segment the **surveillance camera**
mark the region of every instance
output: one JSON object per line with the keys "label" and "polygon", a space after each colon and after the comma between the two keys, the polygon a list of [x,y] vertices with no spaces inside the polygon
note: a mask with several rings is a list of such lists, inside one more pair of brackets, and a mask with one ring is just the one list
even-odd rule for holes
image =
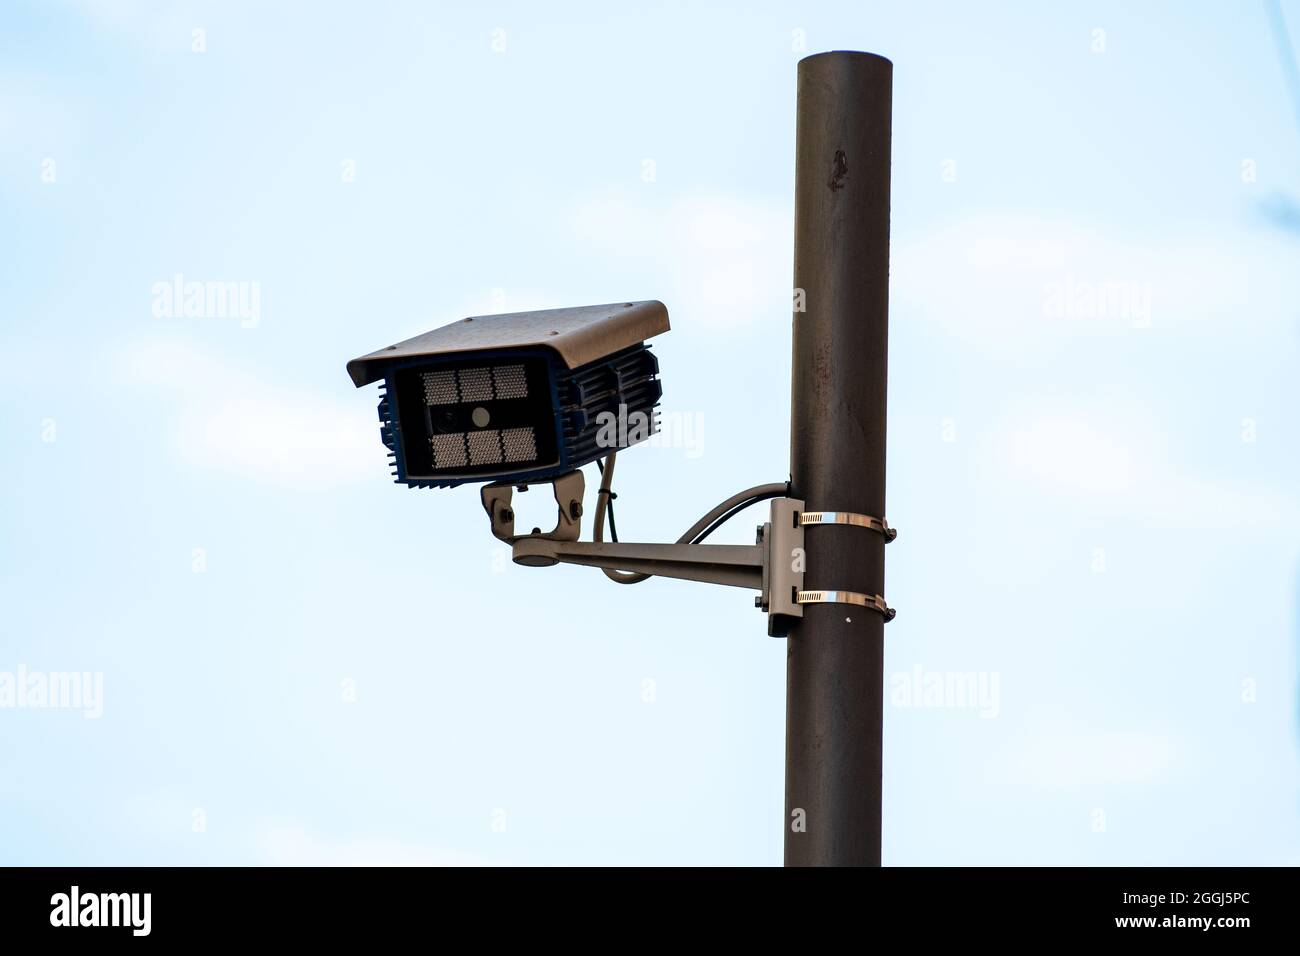
{"label": "surveillance camera", "polygon": [[657,363],[644,341],[669,329],[667,309],[658,300],[469,317],[348,362],[348,372],[358,388],[383,379],[379,412],[382,439],[392,461],[396,481],[414,487],[451,487],[469,482],[506,481],[516,484],[551,480],[648,437],[657,429],[656,407],[662,395]]}

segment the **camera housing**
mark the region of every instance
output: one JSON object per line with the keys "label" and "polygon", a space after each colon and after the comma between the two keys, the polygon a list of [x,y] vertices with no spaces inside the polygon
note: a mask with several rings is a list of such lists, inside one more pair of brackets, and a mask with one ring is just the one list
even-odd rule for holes
{"label": "camera housing", "polygon": [[350,361],[346,367],[357,388],[383,380],[378,410],[383,444],[387,447],[396,482],[413,487],[450,487],[471,482],[506,481],[516,484],[550,480],[646,438],[658,429],[656,409],[662,394],[657,362],[645,340],[669,330],[668,309],[654,300],[469,317]]}

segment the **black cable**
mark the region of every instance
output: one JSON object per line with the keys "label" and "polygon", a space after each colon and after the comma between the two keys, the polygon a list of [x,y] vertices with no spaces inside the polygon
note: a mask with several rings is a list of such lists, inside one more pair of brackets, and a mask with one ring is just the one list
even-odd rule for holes
{"label": "black cable", "polygon": [[619,542],[615,519],[613,505],[613,501],[618,497],[612,490],[609,494],[609,499],[607,516],[611,542],[615,543]]}
{"label": "black cable", "polygon": [[[724,524],[739,513],[757,502],[777,497],[784,497],[789,489],[783,486],[763,489],[749,498],[739,502],[715,519],[701,531],[690,539],[690,543],[699,543],[703,541]],[[611,488],[608,492],[608,501],[606,505],[606,512],[611,542],[618,543],[618,538],[615,521],[613,503],[618,496]],[[603,459],[597,459],[596,464],[599,472],[603,477],[605,470]]]}
{"label": "black cable", "polygon": [[[605,506],[609,529],[611,542],[618,543],[618,538],[614,514],[613,501],[617,499],[617,494],[613,492],[611,488],[608,492],[608,501]],[[597,458],[596,463],[599,473],[603,476],[605,470],[603,460]]]}
{"label": "black cable", "polygon": [[748,500],[739,503],[717,518],[691,540],[691,543],[699,543],[703,541],[725,523],[747,508],[761,501],[777,497],[784,497],[786,493],[785,489],[778,491],[764,492]]}
{"label": "black cable", "polygon": [[[735,494],[710,510],[676,540],[676,544],[699,543],[724,523],[749,506],[761,500],[789,496],[789,483],[784,482],[759,485]],[[611,451],[605,459],[597,459],[596,463],[601,476],[600,489],[597,496],[597,508],[593,533],[595,542],[602,542],[605,519],[610,518],[611,541],[617,541],[612,523],[612,501],[616,496],[612,489],[616,453]],[[647,580],[651,574],[602,568],[603,573],[618,584],[634,584]]]}

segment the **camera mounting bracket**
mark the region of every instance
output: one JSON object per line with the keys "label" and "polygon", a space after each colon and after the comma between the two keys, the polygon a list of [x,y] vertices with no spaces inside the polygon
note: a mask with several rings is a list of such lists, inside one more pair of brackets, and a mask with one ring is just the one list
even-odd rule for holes
{"label": "camera mounting bracket", "polygon": [[489,483],[480,490],[481,501],[490,518],[493,536],[509,544],[525,537],[561,541],[576,542],[580,536],[585,480],[581,470],[575,470],[545,483],[552,485],[557,506],[558,518],[556,527],[551,532],[543,532],[535,528],[531,535],[517,536],[514,531],[515,514],[512,506],[513,490],[526,491],[530,486],[526,484],[515,485],[508,481]]}
{"label": "camera mounting bracket", "polygon": [[802,499],[775,498],[770,501],[768,521],[758,527],[755,545],[723,545],[685,542],[671,543],[579,542],[584,480],[579,470],[553,480],[559,520],[554,531],[515,535],[512,495],[516,487],[507,481],[484,485],[480,495],[496,538],[512,545],[512,560],[527,567],[547,567],[562,563],[759,590],[754,605],[768,615],[769,636],[786,636],[793,621],[802,617],[805,603],[848,603],[874,610],[888,622],[896,615],[881,596],[835,589],[804,590],[804,527],[825,524],[851,525],[880,533],[888,543],[897,535],[884,519],[844,512],[805,512]]}

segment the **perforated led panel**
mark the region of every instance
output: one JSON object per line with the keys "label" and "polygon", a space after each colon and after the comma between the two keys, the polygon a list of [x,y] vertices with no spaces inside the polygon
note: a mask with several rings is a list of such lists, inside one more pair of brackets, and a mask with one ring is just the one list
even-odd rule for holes
{"label": "perforated led panel", "polygon": [[472,480],[475,475],[532,471],[557,464],[557,418],[553,407],[550,364],[540,357],[497,362],[476,360],[401,368],[392,376],[403,432],[400,436],[407,479],[449,479]]}

